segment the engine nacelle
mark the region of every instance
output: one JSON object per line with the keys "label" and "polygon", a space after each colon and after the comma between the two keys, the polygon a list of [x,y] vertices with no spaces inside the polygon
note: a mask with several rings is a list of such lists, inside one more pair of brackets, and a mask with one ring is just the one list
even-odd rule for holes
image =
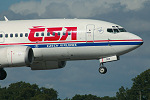
{"label": "engine nacelle", "polygon": [[55,69],[64,68],[66,64],[66,61],[37,61],[39,62],[35,62],[30,66],[31,68],[31,70],[46,70]]}
{"label": "engine nacelle", "polygon": [[8,47],[0,48],[0,66],[1,68],[6,67],[18,67],[25,66],[29,66],[33,63],[34,59],[34,54],[32,48],[25,46],[16,46],[18,47],[13,46],[12,47]]}

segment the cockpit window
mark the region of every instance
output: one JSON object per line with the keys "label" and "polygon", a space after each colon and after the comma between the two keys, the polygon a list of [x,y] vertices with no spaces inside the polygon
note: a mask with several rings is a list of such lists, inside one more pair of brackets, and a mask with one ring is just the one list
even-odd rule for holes
{"label": "cockpit window", "polygon": [[119,28],[119,31],[122,32],[128,32],[123,28]]}
{"label": "cockpit window", "polygon": [[119,30],[117,29],[113,29],[114,31],[114,33],[119,33]]}
{"label": "cockpit window", "polygon": [[128,32],[123,28],[119,28],[119,26],[112,26],[112,28],[107,28],[107,32],[111,33],[115,33],[113,34],[123,32]]}

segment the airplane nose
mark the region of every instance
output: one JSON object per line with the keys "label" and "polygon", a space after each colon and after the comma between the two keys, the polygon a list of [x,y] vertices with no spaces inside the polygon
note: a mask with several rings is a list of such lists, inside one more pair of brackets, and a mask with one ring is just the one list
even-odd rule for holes
{"label": "airplane nose", "polygon": [[143,45],[144,42],[143,39],[140,45]]}
{"label": "airplane nose", "polygon": [[130,32],[129,39],[133,39],[132,40],[137,42],[137,46],[138,44],[139,46],[143,44],[144,43],[142,38],[134,34],[131,34]]}
{"label": "airplane nose", "polygon": [[126,40],[124,48],[115,49],[117,52],[120,51],[119,54],[120,55],[127,53],[139,47],[143,44],[143,39],[140,37],[134,34],[126,32],[127,33],[121,34],[123,39],[124,37],[126,39],[125,42]]}
{"label": "airplane nose", "polygon": [[136,35],[137,41],[141,42],[138,44],[141,45],[144,43],[142,38],[138,36],[137,37]]}

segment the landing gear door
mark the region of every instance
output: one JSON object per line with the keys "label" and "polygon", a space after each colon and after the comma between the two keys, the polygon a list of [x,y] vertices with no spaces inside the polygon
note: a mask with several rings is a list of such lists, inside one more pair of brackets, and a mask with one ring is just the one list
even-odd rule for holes
{"label": "landing gear door", "polygon": [[0,32],[0,43],[3,43],[5,38],[5,33],[1,31]]}
{"label": "landing gear door", "polygon": [[86,35],[85,33],[86,37],[86,41],[87,43],[90,42],[94,42],[94,33],[95,25],[91,24],[88,24],[86,27]]}

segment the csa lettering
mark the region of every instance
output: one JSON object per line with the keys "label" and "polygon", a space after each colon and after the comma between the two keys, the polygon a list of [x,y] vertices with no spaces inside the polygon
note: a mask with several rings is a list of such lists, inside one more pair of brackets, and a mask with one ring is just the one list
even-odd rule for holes
{"label": "csa lettering", "polygon": [[[67,39],[69,31],[70,33],[71,31],[71,40],[77,40],[77,27],[58,27],[48,28],[44,28],[41,26],[36,26],[32,28],[30,28],[30,31],[28,39],[33,42],[38,41],[44,41],[42,40],[47,41],[60,41],[58,40],[62,41],[65,41]],[[36,37],[34,36],[36,32],[44,32],[45,30],[50,33],[50,36],[44,37]],[[61,37],[60,33],[62,33],[65,32],[65,36],[64,33]],[[55,35],[52,34],[55,32]],[[65,31],[63,30],[66,29]],[[59,35],[58,33],[59,31]]]}

